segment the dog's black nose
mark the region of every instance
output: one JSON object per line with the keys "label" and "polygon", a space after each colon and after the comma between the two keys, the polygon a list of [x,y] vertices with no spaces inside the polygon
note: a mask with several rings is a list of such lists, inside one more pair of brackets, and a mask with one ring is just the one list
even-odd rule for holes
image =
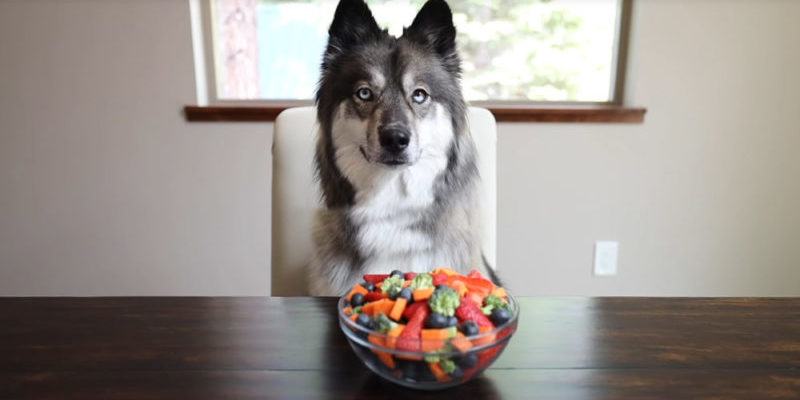
{"label": "dog's black nose", "polygon": [[404,129],[395,127],[387,128],[381,127],[379,130],[379,142],[383,149],[394,154],[399,154],[407,147],[410,141],[410,133]]}

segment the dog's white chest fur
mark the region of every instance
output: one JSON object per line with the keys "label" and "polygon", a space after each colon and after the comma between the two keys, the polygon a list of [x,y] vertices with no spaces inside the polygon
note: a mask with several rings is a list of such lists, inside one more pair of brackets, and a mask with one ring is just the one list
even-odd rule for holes
{"label": "dog's white chest fur", "polygon": [[429,171],[421,170],[415,166],[404,171],[391,173],[382,178],[378,186],[369,192],[363,192],[357,195],[356,202],[349,215],[359,227],[357,238],[357,245],[361,253],[366,256],[364,269],[368,271],[382,272],[394,269],[415,269],[426,270],[430,268],[433,262],[433,245],[430,235],[418,226],[419,219],[426,209],[432,205],[434,200],[432,186],[433,180]]}

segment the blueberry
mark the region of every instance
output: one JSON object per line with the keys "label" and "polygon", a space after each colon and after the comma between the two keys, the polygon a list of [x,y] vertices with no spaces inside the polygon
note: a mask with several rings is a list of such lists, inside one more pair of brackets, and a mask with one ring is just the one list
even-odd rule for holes
{"label": "blueberry", "polygon": [[459,328],[462,333],[466,336],[473,336],[479,334],[479,329],[477,325],[474,321],[466,321]]}
{"label": "blueberry", "polygon": [[371,329],[372,325],[372,320],[368,315],[364,314],[359,314],[357,318],[356,319],[356,323],[361,326],[366,328]]}
{"label": "blueberry", "polygon": [[455,316],[451,316],[449,317],[448,318],[447,327],[450,327],[458,325],[458,320]]}
{"label": "blueberry", "polygon": [[371,292],[375,290],[375,286],[373,283],[364,281],[366,282],[363,282],[359,284],[367,290],[367,291]]}
{"label": "blueberry", "polygon": [[426,322],[427,327],[430,328],[436,329],[443,328],[447,328],[448,318],[441,314],[437,313],[431,313]]}
{"label": "blueberry", "polygon": [[455,359],[454,360],[457,365],[464,369],[468,369],[474,367],[478,362],[478,357],[476,353],[472,352],[467,354],[460,356]]}
{"label": "blueberry", "polygon": [[398,276],[402,278],[404,277],[404,273],[402,271],[396,270],[392,270],[389,275],[392,276]]}
{"label": "blueberry", "polygon": [[506,323],[511,319],[511,315],[509,311],[503,308],[496,308],[491,312],[490,318],[495,325],[498,326]]}
{"label": "blueberry", "polygon": [[364,304],[364,295],[360,293],[355,293],[351,298],[350,302],[352,307],[356,307],[360,306]]}
{"label": "blueberry", "polygon": [[399,292],[398,297],[401,298],[405,298],[405,299],[410,301],[412,298],[412,291],[408,288],[404,288]]}
{"label": "blueberry", "polygon": [[463,378],[464,374],[463,370],[461,368],[457,367],[450,373],[450,376],[455,379],[459,379]]}

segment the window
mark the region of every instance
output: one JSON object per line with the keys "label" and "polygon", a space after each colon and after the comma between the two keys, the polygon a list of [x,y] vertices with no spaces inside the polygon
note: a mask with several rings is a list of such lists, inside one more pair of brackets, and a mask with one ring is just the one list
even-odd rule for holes
{"label": "window", "polygon": [[[621,84],[618,63],[624,51],[619,44],[624,41],[623,14],[625,0],[448,0],[454,14],[464,72],[462,83],[467,100],[504,103],[553,102],[618,103]],[[313,97],[318,79],[321,56],[327,40],[327,30],[338,0],[208,0],[206,26],[210,27],[213,65],[209,72],[212,101],[263,101],[308,100]],[[409,25],[424,0],[367,0],[378,24],[398,36],[404,25]]]}

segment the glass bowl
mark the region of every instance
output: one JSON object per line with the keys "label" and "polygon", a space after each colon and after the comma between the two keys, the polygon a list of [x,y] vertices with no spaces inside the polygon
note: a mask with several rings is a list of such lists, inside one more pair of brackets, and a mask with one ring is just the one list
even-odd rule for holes
{"label": "glass bowl", "polygon": [[[507,297],[512,316],[508,322],[491,330],[475,335],[461,338],[458,346],[450,345],[435,352],[397,350],[390,343],[396,343],[397,339],[363,327],[345,315],[344,310],[348,302],[346,296],[341,297],[337,305],[340,326],[354,351],[367,367],[383,378],[400,385],[414,389],[429,390],[437,390],[455,386],[468,381],[478,375],[495,361],[506,347],[516,330],[519,313],[518,303],[509,293]],[[420,339],[420,349],[442,348],[440,340]],[[446,363],[457,367],[449,373],[444,372],[440,366]]]}

